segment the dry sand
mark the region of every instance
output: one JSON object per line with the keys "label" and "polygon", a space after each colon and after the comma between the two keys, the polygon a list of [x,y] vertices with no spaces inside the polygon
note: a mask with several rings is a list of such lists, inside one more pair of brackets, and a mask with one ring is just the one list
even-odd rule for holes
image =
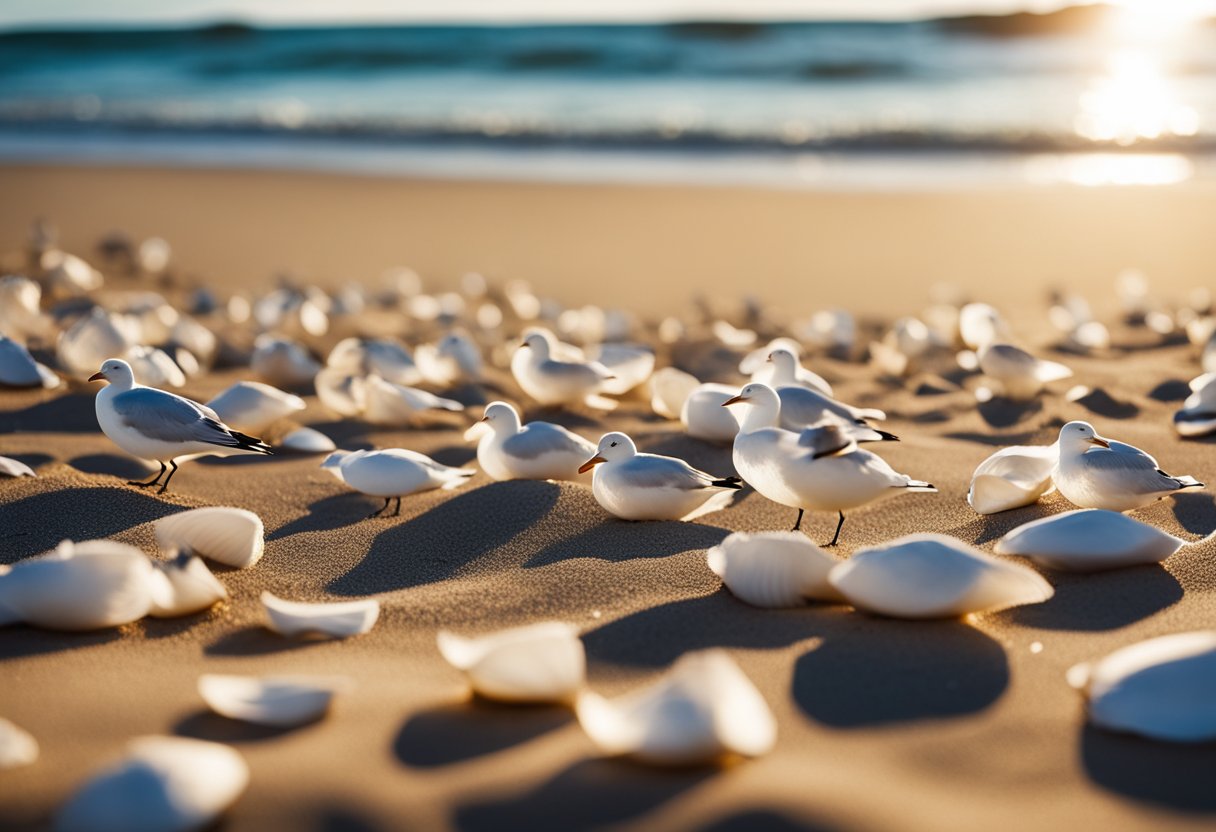
{"label": "dry sand", "polygon": [[[1084,576],[1048,574],[1058,593],[1044,604],[958,622],[916,623],[878,619],[833,606],[762,612],[732,598],[705,566],[704,550],[734,530],[788,529],[795,513],[748,491],[733,507],[693,523],[628,523],[610,519],[580,485],[474,480],[462,490],[407,498],[400,518],[363,521],[379,501],[351,493],[307,456],[186,463],[162,498],[121,484],[142,471],[97,431],[90,388],[77,384],[59,392],[0,392],[0,452],[33,465],[39,478],[0,481],[0,562],[10,563],[69,539],[112,536],[153,550],[150,521],[184,507],[231,504],[256,511],[267,524],[266,556],[253,569],[220,574],[233,598],[208,614],[90,634],[55,634],[18,626],[0,630],[0,713],[35,734],[43,756],[33,767],[0,773],[0,828],[38,829],[76,784],[136,734],[175,733],[233,743],[252,765],[252,784],[223,827],[228,830],[555,829],[626,826],[641,830],[1209,829],[1216,814],[1216,753],[1211,746],[1170,746],[1086,729],[1080,699],[1063,681],[1066,668],[1132,641],[1216,624],[1216,545],[1189,546],[1162,565]],[[113,227],[168,236],[183,265],[223,289],[269,283],[266,272],[293,255],[308,269],[356,277],[402,259],[441,273],[519,268],[551,290],[568,274],[571,301],[593,297],[583,278],[644,270],[610,245],[609,213],[636,231],[666,203],[691,204],[702,192],[390,182],[312,176],[9,169],[0,214],[0,242],[12,249],[35,213],[55,217],[76,249]],[[1067,403],[1062,385],[1029,407],[976,406],[969,378],[959,388],[881,383],[866,366],[816,355],[812,363],[850,403],[884,407],[903,442],[880,449],[896,468],[939,485],[941,494],[904,496],[851,514],[838,555],[918,530],[948,533],[987,548],[1010,527],[1069,507],[1057,494],[1030,508],[979,518],[963,499],[973,467],[1000,444],[1049,442],[1064,420],[1087,417],[1104,433],[1152,450],[1166,469],[1216,483],[1211,444],[1176,439],[1169,418],[1198,364],[1186,345],[1148,346],[1144,335],[1115,330],[1117,347],[1109,358],[1060,357],[1105,395]],[[756,682],[779,719],[779,745],[769,756],[719,769],[659,771],[599,758],[568,712],[554,708],[507,708],[469,701],[464,683],[434,648],[440,626],[472,633],[549,618],[572,621],[584,630],[592,686],[614,694],[652,678],[687,650],[723,645]],[[777,287],[814,261],[818,226],[902,240],[936,220],[907,211],[906,197],[704,193],[729,216],[782,217],[792,199],[807,209],[785,232],[731,225],[732,254],[712,269],[716,287],[734,291],[734,266],[767,249],[752,275],[780,263]],[[194,688],[200,672],[350,674],[358,686],[319,724],[288,731],[251,728],[207,713]],[[337,644],[288,641],[262,629],[258,595],[264,589],[298,600],[377,595],[385,609],[371,634]],[[1066,245],[1059,260],[1015,230],[989,230],[965,244],[971,273],[1063,274],[1085,253],[1084,274],[1107,274],[1119,264],[1099,246]],[[608,428],[630,431],[644,450],[676,454],[716,474],[731,473],[729,450],[690,440],[636,399],[611,416],[571,414],[556,419],[593,439]],[[397,431],[332,420],[312,396],[303,419],[347,447],[406,446],[461,465],[475,457],[456,430]],[[866,250],[850,268],[884,281],[882,298],[848,285],[833,299],[859,309],[916,312],[926,290],[891,279],[895,252]],[[694,245],[689,219],[673,216],[661,263],[692,263],[655,296],[666,304],[726,246],[712,231]],[[1157,504],[1135,516],[1190,541],[1216,529],[1216,502],[1206,489]],[[1140,191],[1141,211],[1169,207],[1154,227],[1184,229],[1196,221],[1196,194]],[[1039,296],[1023,294],[1009,311],[1047,354]],[[981,227],[958,194],[932,197],[937,223]],[[544,219],[560,224],[561,206],[577,193],[584,215],[550,231],[552,248],[535,252]],[[188,386],[184,393],[204,400],[243,375],[227,369]],[[1063,194],[1114,214],[1132,195],[1118,191]],[[986,217],[1016,215],[1024,197],[991,195]],[[815,516],[808,531],[826,539],[833,518]],[[808,289],[794,297],[807,313],[822,304]],[[908,251],[920,275],[935,252]],[[1197,263],[1167,274],[1186,286]],[[510,398],[520,398],[506,375],[492,377]],[[470,402],[495,391],[463,389],[456,396]],[[944,245],[933,249],[952,261],[965,256]],[[984,248],[1002,232],[1010,248]],[[216,214],[225,198],[241,210]]]}

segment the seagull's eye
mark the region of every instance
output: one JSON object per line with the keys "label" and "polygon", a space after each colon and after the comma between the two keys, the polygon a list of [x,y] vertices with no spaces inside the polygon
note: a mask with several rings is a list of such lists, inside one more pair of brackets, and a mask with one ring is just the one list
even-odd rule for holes
{"label": "seagull's eye", "polygon": [[619,444],[615,441],[610,444],[610,447],[615,447]]}

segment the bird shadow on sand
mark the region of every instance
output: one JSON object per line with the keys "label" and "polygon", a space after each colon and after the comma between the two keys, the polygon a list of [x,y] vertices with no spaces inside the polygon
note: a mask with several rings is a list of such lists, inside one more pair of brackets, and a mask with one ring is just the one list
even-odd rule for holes
{"label": "bird shadow on sand", "polygon": [[1009,667],[1003,647],[984,633],[960,621],[900,621],[839,611],[833,626],[823,643],[805,653],[795,663],[792,684],[793,699],[808,716],[834,728],[862,728],[909,721],[955,717],[982,711],[998,700],[1009,684]]}
{"label": "bird shadow on sand", "polygon": [[1173,514],[1181,526],[1191,534],[1206,536],[1216,531],[1216,497],[1209,493],[1181,492],[1173,496]]}
{"label": "bird shadow on sand", "polygon": [[998,539],[1019,526],[1055,514],[1052,506],[1037,502],[1032,505],[988,515],[982,515],[962,525],[951,528],[946,533],[969,544],[978,546]]}
{"label": "bird shadow on sand", "polygon": [[777,811],[769,809],[756,808],[746,810],[697,828],[697,832],[832,832],[838,828],[818,821],[810,822],[803,820],[797,820]]}
{"label": "bird shadow on sand", "polygon": [[1042,411],[1044,405],[1037,399],[1026,402],[1013,401],[998,396],[986,402],[978,403],[977,408],[980,415],[989,426],[996,428],[1004,428],[1011,427]]}
{"label": "bird shadow on sand", "polygon": [[21,410],[0,413],[0,434],[23,432],[73,433],[101,433],[96,419],[93,394],[79,393],[70,393],[29,406]]}
{"label": "bird shadow on sand", "polygon": [[308,513],[285,524],[267,535],[266,541],[276,541],[302,533],[327,531],[359,522],[367,518],[369,513],[380,506],[380,500],[373,501],[363,495],[352,492],[342,492],[318,499],[307,505]]}
{"label": "bird shadow on sand", "polygon": [[123,637],[115,628],[84,632],[60,632],[44,630],[30,626],[8,626],[0,629],[0,662],[9,660],[56,653],[103,645],[119,640]]}
{"label": "bird shadow on sand", "polygon": [[155,472],[157,467],[146,465],[132,457],[118,454],[98,453],[77,456],[68,461],[68,465],[77,470],[89,474],[114,476],[124,480],[148,480]]}
{"label": "bird shadow on sand", "polygon": [[1173,402],[1185,400],[1192,392],[1187,382],[1179,379],[1171,379],[1159,383],[1147,394],[1149,398],[1162,402]]}
{"label": "bird shadow on sand", "polygon": [[985,445],[997,447],[1003,447],[1014,445],[1028,444],[1033,440],[1037,432],[1032,430],[997,435],[964,431],[949,432],[944,434],[945,438],[955,439]]}
{"label": "bird shadow on sand", "polygon": [[554,508],[562,489],[554,483],[538,481],[493,482],[480,488],[462,492],[407,522],[395,523],[376,537],[365,556],[349,571],[330,582],[327,588],[336,594],[361,596],[418,586],[446,579],[468,564],[507,544],[519,534],[531,528]]}
{"label": "bird shadow on sand", "polygon": [[526,743],[572,722],[573,718],[569,709],[551,705],[507,705],[475,698],[465,703],[440,705],[411,715],[403,725],[393,743],[393,752],[402,763],[413,768],[428,769],[441,767],[496,753]]}
{"label": "bird shadow on sand", "polygon": [[1126,419],[1133,418],[1140,414],[1140,408],[1132,402],[1117,399],[1101,388],[1096,388],[1085,395],[1073,400],[1075,404],[1079,404],[1091,413],[1109,419]]}
{"label": "bird shadow on sand", "polygon": [[1179,602],[1184,594],[1179,581],[1159,564],[1152,564],[1089,574],[1077,574],[1051,571],[1046,573],[1055,589],[1054,596],[1045,602],[1017,607],[994,615],[1014,624],[1039,629],[1089,632],[1119,629],[1151,616]]}
{"label": "bird shadow on sand", "polygon": [[1189,744],[1162,742],[1134,736],[1109,732],[1087,725],[1081,730],[1079,741],[1081,761],[1087,775],[1094,783],[1107,790],[1134,800],[1187,813],[1216,814],[1216,743]]}
{"label": "bird shadow on sand", "polygon": [[584,759],[566,768],[551,779],[525,793],[479,802],[470,802],[456,808],[454,819],[455,828],[464,832],[511,829],[548,830],[565,830],[597,828],[626,823],[654,810],[685,792],[711,779],[716,773],[714,769],[700,768],[653,769],[636,766],[624,761],[608,759]]}
{"label": "bird shadow on sand", "polygon": [[297,636],[287,637],[259,626],[251,626],[226,633],[204,648],[205,655],[238,656],[251,656],[275,654],[333,643],[333,639],[318,637]]}
{"label": "bird shadow on sand", "polygon": [[716,444],[694,438],[682,433],[674,433],[670,431],[637,434],[633,437],[642,452],[671,456],[684,460],[694,467],[719,477],[736,475],[732,459],[732,446],[728,444]]}
{"label": "bird shadow on sand", "polygon": [[199,710],[178,721],[173,728],[174,733],[180,736],[223,743],[235,743],[263,741],[278,738],[294,732],[305,730],[316,721],[299,726],[273,726],[257,725],[225,717],[208,710]]}
{"label": "bird shadow on sand", "polygon": [[623,562],[639,558],[660,558],[715,546],[730,534],[730,530],[695,522],[673,521],[626,521],[610,518],[594,526],[548,545],[535,554],[523,565],[527,568],[534,568],[548,565],[572,558],[591,558],[614,562]]}

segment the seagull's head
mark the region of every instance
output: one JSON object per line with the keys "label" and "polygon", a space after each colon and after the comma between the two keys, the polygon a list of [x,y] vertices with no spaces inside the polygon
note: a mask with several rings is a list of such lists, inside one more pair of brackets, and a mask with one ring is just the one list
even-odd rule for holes
{"label": "seagull's head", "polygon": [[131,387],[135,381],[132,369],[126,361],[114,357],[103,362],[98,372],[89,377],[88,382],[105,381],[120,387]]}
{"label": "seagull's head", "polygon": [[351,454],[351,452],[342,450],[331,452],[323,461],[320,467],[331,472],[338,480],[345,481],[341,469],[341,465]]}
{"label": "seagull's head", "polygon": [[1109,449],[1110,445],[1107,440],[1098,435],[1092,425],[1083,421],[1074,421],[1068,423],[1061,428],[1059,439],[1061,448],[1070,447],[1083,452],[1093,446]]}
{"label": "seagull's head", "polygon": [[531,350],[538,356],[542,358],[548,358],[550,351],[550,345],[548,340],[540,333],[536,331],[531,331],[523,339],[520,346],[521,349],[527,348]]}
{"label": "seagull's head", "polygon": [[480,421],[486,423],[494,429],[503,428],[518,430],[520,423],[520,418],[518,412],[513,406],[506,402],[500,401],[494,401],[486,406],[483,417]]}
{"label": "seagull's head", "polygon": [[597,448],[597,453],[579,468],[579,473],[585,473],[601,463],[628,459],[637,453],[635,444],[626,434],[618,432],[612,432],[606,434],[601,438]]}
{"label": "seagull's head", "polygon": [[768,362],[772,363],[780,370],[794,369],[797,365],[797,357],[791,350],[781,347],[771,351],[768,356]]}
{"label": "seagull's head", "polygon": [[723,408],[742,403],[754,405],[776,404],[780,402],[775,391],[767,385],[762,383],[752,383],[747,385],[735,396],[722,403]]}

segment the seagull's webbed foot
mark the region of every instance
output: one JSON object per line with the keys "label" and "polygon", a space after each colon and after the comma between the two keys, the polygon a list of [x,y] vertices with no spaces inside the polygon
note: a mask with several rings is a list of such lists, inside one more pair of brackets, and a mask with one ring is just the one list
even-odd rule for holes
{"label": "seagull's webbed foot", "polygon": [[145,488],[154,486],[158,484],[161,478],[165,474],[167,467],[165,463],[160,462],[160,469],[156,476],[150,480],[146,481],[130,480],[126,484],[141,488]]}
{"label": "seagull's webbed foot", "polygon": [[168,488],[171,479],[178,469],[178,465],[174,460],[169,463],[171,469],[163,484],[161,486],[157,493],[160,494],[164,494]]}
{"label": "seagull's webbed foot", "polygon": [[368,515],[365,519],[373,519],[381,516],[388,508],[392,498],[384,497],[384,505],[378,510]]}
{"label": "seagull's webbed foot", "polygon": [[838,512],[839,516],[838,524],[833,537],[830,542],[824,545],[825,548],[835,547],[837,545],[841,529],[843,525],[845,518],[842,511]]}

